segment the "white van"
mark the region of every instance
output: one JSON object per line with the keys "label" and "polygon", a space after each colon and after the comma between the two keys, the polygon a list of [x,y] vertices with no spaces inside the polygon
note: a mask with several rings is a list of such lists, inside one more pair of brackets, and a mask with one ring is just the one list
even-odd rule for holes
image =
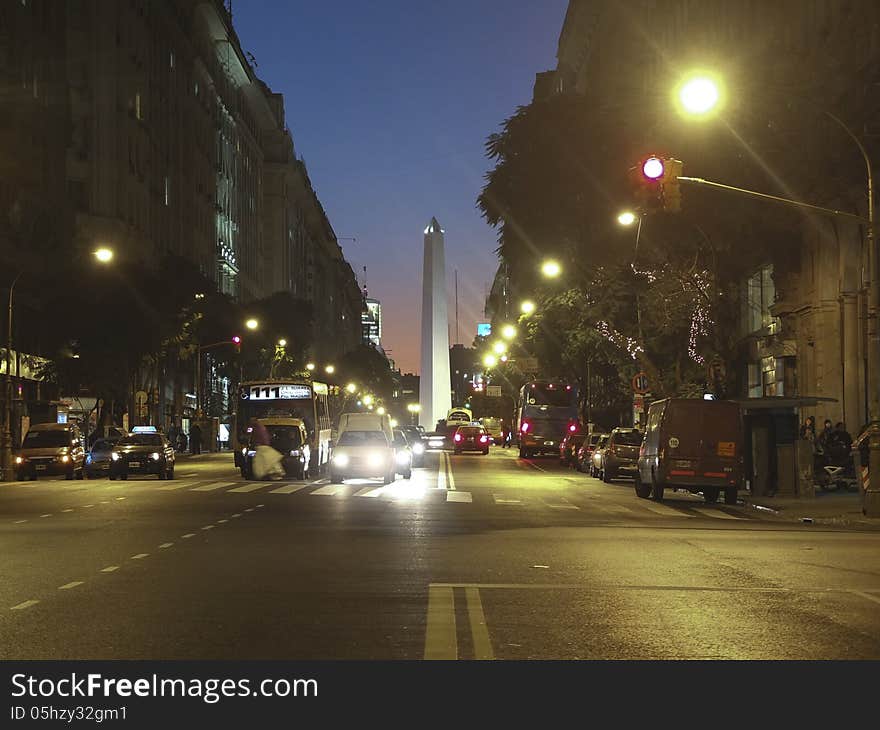
{"label": "white van", "polygon": [[394,438],[390,415],[386,414],[382,415],[370,412],[353,412],[351,413],[344,413],[340,415],[336,438],[337,441],[342,434],[348,430],[365,431],[381,431],[385,433],[389,444],[393,444]]}

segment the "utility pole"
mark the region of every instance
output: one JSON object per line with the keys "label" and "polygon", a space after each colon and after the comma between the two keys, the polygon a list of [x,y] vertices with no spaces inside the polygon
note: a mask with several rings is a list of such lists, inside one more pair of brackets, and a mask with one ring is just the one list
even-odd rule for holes
{"label": "utility pole", "polygon": [[0,480],[13,481],[15,469],[13,462],[12,437],[11,427],[12,423],[12,365],[11,360],[13,340],[12,332],[13,318],[14,288],[22,272],[19,272],[14,278],[9,287],[7,314],[7,337],[5,358],[6,362],[5,381],[5,390],[2,433],[0,433]]}

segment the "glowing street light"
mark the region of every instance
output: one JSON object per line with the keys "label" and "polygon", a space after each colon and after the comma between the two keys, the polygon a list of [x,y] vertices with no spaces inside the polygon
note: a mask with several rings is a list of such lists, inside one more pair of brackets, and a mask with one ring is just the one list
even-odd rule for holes
{"label": "glowing street light", "polygon": [[315,370],[316,367],[314,363],[310,362],[306,364],[306,369],[311,372]]}
{"label": "glowing street light", "polygon": [[362,400],[365,405],[370,406],[373,402],[373,397],[368,394],[364,396]]}
{"label": "glowing street light", "polygon": [[722,94],[719,82],[707,74],[693,74],[686,78],[677,88],[677,100],[681,110],[687,114],[697,117],[701,117],[716,109],[721,101]]}
{"label": "glowing street light", "polygon": [[420,404],[416,403],[411,403],[407,405],[407,410],[411,413],[419,413],[421,409]]}
{"label": "glowing street light", "polygon": [[331,375],[335,372],[335,368],[332,364],[328,364],[325,368],[325,372],[329,375]]}
{"label": "glowing street light", "polygon": [[254,318],[249,318],[245,323],[246,327],[251,330],[256,330],[259,326],[258,320]]}
{"label": "glowing street light", "polygon": [[498,341],[493,344],[493,348],[494,352],[498,355],[502,355],[507,351],[507,346],[504,342]]}
{"label": "glowing street light", "polygon": [[283,348],[287,346],[287,340],[283,338],[280,338],[277,343],[279,347]]}
{"label": "glowing street light", "polygon": [[514,339],[517,333],[516,329],[512,324],[507,324],[502,327],[501,332],[502,337],[508,340]]}
{"label": "glowing street light", "polygon": [[536,306],[534,302],[530,300],[526,300],[521,303],[520,309],[523,315],[528,315],[534,313]]}
{"label": "glowing street light", "polygon": [[560,264],[554,260],[547,260],[542,265],[541,270],[543,275],[548,278],[557,278],[561,273],[562,269]]}
{"label": "glowing street light", "polygon": [[349,383],[346,387],[346,389],[349,394],[353,394],[357,392],[357,387],[355,383]]}
{"label": "glowing street light", "polygon": [[624,226],[629,226],[636,222],[637,218],[636,214],[630,211],[624,211],[618,215],[617,219],[620,224]]}
{"label": "glowing street light", "polygon": [[108,263],[114,258],[114,253],[112,249],[105,247],[101,247],[92,252],[98,262],[102,263]]}
{"label": "glowing street light", "polygon": [[491,368],[497,365],[497,358],[491,354],[486,354],[483,359],[483,363],[487,368]]}
{"label": "glowing street light", "polygon": [[377,414],[381,416],[381,415],[385,415],[386,411],[385,407],[379,406],[376,410]]}

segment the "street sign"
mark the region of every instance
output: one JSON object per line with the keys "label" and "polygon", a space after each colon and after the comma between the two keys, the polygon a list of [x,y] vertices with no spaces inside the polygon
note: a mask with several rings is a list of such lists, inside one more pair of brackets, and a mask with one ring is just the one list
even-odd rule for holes
{"label": "street sign", "polygon": [[536,357],[522,357],[517,359],[520,368],[522,372],[537,373],[538,371],[538,361]]}
{"label": "street sign", "polygon": [[632,386],[634,393],[641,395],[646,395],[649,391],[648,375],[644,372],[639,372],[632,378]]}
{"label": "street sign", "polygon": [[486,387],[486,392],[487,396],[492,397],[501,397],[502,393],[502,387],[495,385],[490,385]]}

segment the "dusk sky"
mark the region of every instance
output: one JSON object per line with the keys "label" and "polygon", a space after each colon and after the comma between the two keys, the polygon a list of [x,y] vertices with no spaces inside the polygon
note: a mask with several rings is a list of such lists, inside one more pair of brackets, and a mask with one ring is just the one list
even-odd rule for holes
{"label": "dusk sky", "polygon": [[567,5],[567,0],[450,0],[440,3],[382,0],[375,2],[280,3],[275,0],[235,0],[232,19],[245,50],[255,55],[258,74],[277,92],[284,93],[287,118],[298,154],[306,161],[311,180],[361,285],[366,281],[369,295],[380,300],[383,308],[383,345],[402,372],[419,371],[419,355],[423,229],[434,215],[445,230],[451,345],[455,340],[454,270],[458,270],[459,306],[458,342],[471,345],[496,266],[496,235],[476,210],[476,200],[490,166],[483,152],[486,139],[520,105],[530,103],[535,72],[555,67],[556,45]]}

